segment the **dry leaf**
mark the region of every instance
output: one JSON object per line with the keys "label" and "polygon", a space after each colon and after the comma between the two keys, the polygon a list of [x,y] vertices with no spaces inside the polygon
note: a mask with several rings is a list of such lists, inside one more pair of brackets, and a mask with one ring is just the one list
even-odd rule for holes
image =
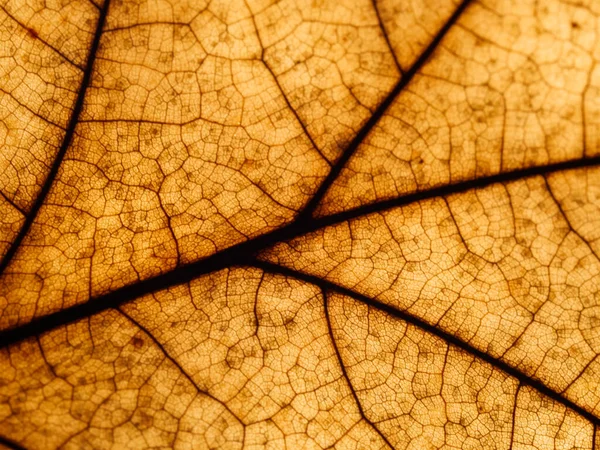
{"label": "dry leaf", "polygon": [[600,130],[600,6],[591,1],[411,0],[228,1],[4,0],[0,6],[0,345],[0,446],[17,449],[196,448],[599,449],[600,445]]}

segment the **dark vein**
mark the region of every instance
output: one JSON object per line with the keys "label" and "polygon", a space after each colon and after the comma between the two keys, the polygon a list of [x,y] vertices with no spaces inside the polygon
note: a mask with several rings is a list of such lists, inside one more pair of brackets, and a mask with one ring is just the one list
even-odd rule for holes
{"label": "dark vein", "polygon": [[[292,277],[353,298],[363,303],[414,325],[479,358],[514,377],[520,381],[516,397],[522,385],[527,385],[578,413],[594,425],[593,442],[594,449],[599,418],[535,379],[502,361],[497,360],[460,339],[441,330],[406,312],[323,279],[270,263],[261,261],[252,261],[252,255],[278,242],[367,214],[378,212],[426,199],[482,188],[494,183],[502,183],[563,170],[594,166],[600,164],[600,157],[575,160],[524,169],[452,184],[366,205],[323,218],[311,219],[312,214],[343,168],[372,129],[400,93],[433,53],[446,33],[468,6],[471,0],[464,0],[417,61],[383,101],[352,141],[309,202],[293,223],[272,232],[221,251],[205,259],[92,299],[85,303],[44,316],[25,325],[0,332],[0,347],[13,343],[110,308],[116,308],[152,339],[168,359],[176,365],[184,376],[198,389],[192,379],[149,332],[118,307],[122,304],[147,293],[181,283],[222,268],[247,264],[269,272]],[[6,269],[29,230],[47,196],[73,138],[90,81],[94,63],[107,14],[110,0],[106,0],[100,10],[97,26],[76,102],[61,146],[43,186],[17,237],[0,263],[0,274]],[[344,376],[348,378],[332,334],[327,305],[327,298],[324,293],[326,314],[329,330]],[[0,435],[0,444],[13,449],[25,449],[18,444]],[[354,390],[350,385],[361,414],[366,418]],[[387,36],[382,26],[386,40]]]}
{"label": "dark vein", "polygon": [[12,441],[5,437],[1,436],[0,437],[0,444],[1,444],[11,449],[16,450],[26,450],[26,448],[22,446],[17,443]]}
{"label": "dark vein", "polygon": [[[518,170],[439,187],[401,196],[352,209],[341,213],[304,222],[299,217],[291,224],[218,252],[207,258],[174,269],[157,276],[143,280],[133,285],[128,285],[106,294],[90,299],[85,303],[73,306],[32,320],[28,323],[0,331],[0,346],[6,346],[59,326],[124,303],[151,292],[187,282],[203,274],[209,273],[236,264],[241,264],[245,259],[262,250],[279,242],[289,239],[366,214],[383,211],[387,209],[426,199],[484,187],[494,183],[505,182],[531,176],[564,170],[599,165],[600,157],[575,160]],[[9,251],[0,267],[0,271],[5,268],[33,220],[32,216],[22,230],[19,238]],[[99,25],[94,42],[94,47],[98,46],[102,27]],[[455,12],[455,16],[466,7],[467,1]],[[100,17],[103,21],[107,12],[106,4]],[[92,65],[89,64],[86,79],[88,83]],[[44,199],[38,199],[37,210]]]}
{"label": "dark vein", "polygon": [[556,197],[546,177],[544,177],[544,182],[547,190],[552,200],[557,207],[561,215],[564,219],[568,226],[570,231],[576,235],[588,248],[598,261],[600,261],[600,256],[595,250],[592,246],[575,227],[572,223],[564,209],[562,204]]}
{"label": "dark vein", "polygon": [[521,384],[530,386],[543,394],[577,413],[593,424],[600,424],[600,418],[567,398],[560,393],[544,385],[541,381],[526,374],[505,362],[497,359],[474,347],[467,342],[438,328],[407,312],[324,279],[272,263],[257,260],[250,263],[250,265],[265,271],[297,279],[317,286],[323,290],[333,291],[352,298],[362,303],[400,319],[442,339],[448,343],[455,346],[498,369],[519,380]]}
{"label": "dark vein", "polygon": [[389,448],[393,449],[394,447],[385,436],[378,428],[367,416],[362,407],[362,405],[354,388],[351,382],[341,355],[334,336],[330,318],[327,292],[323,289],[322,291],[324,310],[329,336],[334,349],[341,372],[350,390],[361,416],[379,435],[388,446]]}
{"label": "dark vein", "polygon": [[[293,108],[285,92],[273,70],[265,59],[265,48],[255,20],[255,15],[251,13],[251,18],[255,32],[261,48],[260,60],[262,64],[270,74],[288,108],[295,117],[303,132],[310,142],[314,150],[316,150],[324,161],[329,165],[331,165],[331,163],[321,151],[314,141],[306,126],[300,117],[295,108]],[[248,11],[252,11],[246,0],[243,0]]]}
{"label": "dark vein", "polygon": [[514,405],[512,417],[511,433],[510,446],[509,448],[512,449],[514,444],[514,432],[515,428],[516,416],[518,405],[518,396],[522,385],[520,382],[516,390],[514,398]]}
{"label": "dark vein", "polygon": [[7,196],[7,195],[0,191],[0,196],[15,209],[24,216],[26,216],[26,215],[25,211]]}
{"label": "dark vein", "polygon": [[382,32],[384,38],[392,56],[396,66],[402,76],[404,76],[404,72],[397,58],[396,54],[390,41],[389,36],[383,21],[380,14],[379,8],[377,4],[377,0],[372,0],[372,4],[377,18],[379,27]]}
{"label": "dark vein", "polygon": [[467,181],[410,194],[364,206],[333,215],[311,220],[307,223],[301,223],[297,221],[273,231],[232,246],[201,260],[175,268],[160,275],[142,280],[134,284],[124,286],[111,292],[90,299],[86,302],[63,309],[32,320],[28,323],[0,331],[0,348],[108,309],[113,308],[147,294],[190,281],[202,275],[229,267],[243,264],[259,252],[278,243],[333,225],[357,218],[366,214],[381,212],[394,207],[404,206],[422,200],[459,193],[472,189],[480,189],[492,184],[513,181],[523,178],[576,168],[592,167],[600,165],[600,157],[572,161],[524,169]]}
{"label": "dark vein", "polygon": [[59,124],[53,122],[48,118],[30,108],[29,106],[23,103],[10,92],[0,87],[0,92],[5,95],[9,97],[19,105],[19,107],[23,108],[34,116],[38,118],[46,123],[63,131],[65,130],[65,127]]}
{"label": "dark vein", "polygon": [[44,362],[53,376],[55,377],[53,378],[58,378],[53,364],[49,362],[49,361],[46,355],[46,351],[44,350],[44,346],[43,346],[39,335],[37,336],[36,337],[36,342],[38,347],[40,351],[41,356]]}
{"label": "dark vein", "polygon": [[592,167],[600,165],[600,156],[571,160],[545,165],[530,167],[469,180],[462,181],[416,192],[389,199],[379,201],[320,218],[315,219],[313,223],[318,223],[317,229],[327,225],[334,224],[353,219],[360,216],[383,211],[423,200],[450,195],[483,188],[496,183],[506,183],[536,176],[549,174],[562,171]]}
{"label": "dark vein", "polygon": [[[70,59],[70,58],[48,42],[40,37],[33,29],[22,23],[15,17],[7,11],[5,7],[0,5],[0,9],[30,36],[29,38],[31,39],[40,41],[43,45],[51,49],[52,50],[68,63],[75,67],[79,68],[81,70],[85,69],[84,68]],[[32,33],[35,33],[35,37],[31,36]]]}
{"label": "dark vein", "polygon": [[32,206],[17,236],[0,262],[0,274],[4,272],[29,231],[43,204],[52,186],[65,155],[73,139],[80,114],[82,110],[87,89],[90,83],[94,64],[109,7],[110,0],[105,0],[103,5],[100,10],[95,34],[91,45],[77,98],[60,148],[39,194]]}
{"label": "dark vein", "polygon": [[130,315],[121,308],[115,308],[121,314],[136,327],[149,337],[154,344],[163,354],[181,373],[191,384],[197,392],[210,398],[224,407],[238,422],[243,428],[244,424],[236,414],[235,415],[226,404],[198,386],[191,376],[175,358],[173,358],[160,342],[156,339],[152,333]]}
{"label": "dark vein", "polygon": [[309,221],[317,207],[328,190],[337,178],[346,164],[362,142],[380,119],[396,98],[410,82],[416,74],[437,48],[440,42],[471,2],[471,0],[463,0],[449,19],[421,55],[400,80],[359,131],[331,170],[314,195],[299,215],[298,220],[302,222]]}

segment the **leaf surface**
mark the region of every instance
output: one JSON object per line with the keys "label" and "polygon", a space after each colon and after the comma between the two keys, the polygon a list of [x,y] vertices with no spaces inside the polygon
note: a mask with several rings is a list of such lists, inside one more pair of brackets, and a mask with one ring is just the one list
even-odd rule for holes
{"label": "leaf surface", "polygon": [[97,4],[76,0],[63,5],[5,2],[2,6],[3,74],[0,109],[3,127],[0,246],[0,444],[12,448],[390,448],[597,449],[600,419],[600,177],[597,135],[599,10],[594,6],[560,2],[353,1],[138,2],[110,0]]}

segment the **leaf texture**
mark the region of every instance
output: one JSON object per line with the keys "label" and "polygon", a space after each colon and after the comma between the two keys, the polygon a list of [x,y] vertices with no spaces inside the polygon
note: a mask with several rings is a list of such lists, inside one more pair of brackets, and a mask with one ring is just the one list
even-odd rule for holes
{"label": "leaf texture", "polygon": [[0,446],[16,449],[93,448],[197,448],[600,449],[600,168],[598,132],[600,11],[594,2],[469,0],[246,1],[181,2],[133,0],[38,2],[7,0],[0,4],[2,148],[0,152]]}
{"label": "leaf texture", "polygon": [[495,174],[598,155],[598,62],[600,47],[595,36],[599,11],[559,2],[491,2],[474,3],[448,33],[436,52],[394,102],[336,179],[319,209],[319,214],[330,214],[403,194]]}

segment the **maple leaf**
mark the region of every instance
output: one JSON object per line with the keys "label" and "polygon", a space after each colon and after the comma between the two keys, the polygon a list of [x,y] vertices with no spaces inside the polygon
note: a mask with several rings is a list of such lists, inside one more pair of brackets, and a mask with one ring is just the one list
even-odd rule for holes
{"label": "maple leaf", "polygon": [[600,447],[600,136],[597,131],[600,120],[600,10],[594,2],[526,1],[377,0],[153,2],[125,0],[44,2],[4,0],[0,6],[1,129],[0,169],[0,444],[8,448],[399,448],[596,449]]}

